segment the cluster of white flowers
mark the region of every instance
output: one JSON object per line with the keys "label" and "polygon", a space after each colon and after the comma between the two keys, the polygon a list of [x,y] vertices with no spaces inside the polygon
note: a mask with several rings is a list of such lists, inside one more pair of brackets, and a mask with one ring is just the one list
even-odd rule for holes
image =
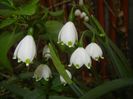
{"label": "cluster of white flowers", "polygon": [[[37,52],[36,49],[36,45],[33,37],[31,36],[33,35],[26,35],[19,43],[16,48],[14,52],[13,59],[18,59],[18,62],[22,62],[21,61],[25,63],[27,67],[28,65],[29,67],[29,64],[33,62],[33,60],[35,57]],[[41,80],[42,78],[47,81],[52,77],[52,73],[51,70],[48,65],[44,64],[40,64],[36,69],[34,73],[33,79],[34,77],[36,80],[37,81]],[[43,56],[47,61],[50,57],[51,59],[50,50],[49,48],[46,44],[43,49],[42,57]],[[60,80],[63,85],[66,85],[67,83],[62,76],[60,76]],[[67,73],[70,78],[72,78],[72,77],[71,73],[67,70],[66,71]]]}
{"label": "cluster of white flowers", "polygon": [[[82,67],[84,64],[89,70],[91,67],[91,58],[97,61],[100,59],[98,58],[104,58],[102,57],[103,53],[100,47],[100,46],[93,42],[86,46],[86,48],[80,47],[77,48],[72,54],[70,58],[70,64],[68,65],[69,67],[73,65],[74,66],[78,69]],[[26,63],[26,66],[30,66],[28,65],[33,62],[33,60],[35,57],[37,52],[36,51],[36,45],[34,40],[32,36],[33,35],[27,35],[20,41],[16,48],[14,52],[13,59],[18,59],[18,63],[19,62],[23,61],[22,62]],[[77,41],[78,43],[78,34],[74,24],[72,24],[74,23],[69,21],[63,26],[59,33],[58,38],[58,43],[61,43],[61,45],[65,45],[64,44],[69,47],[74,47],[76,43]],[[40,79],[44,78],[44,80],[48,81],[51,76],[52,78],[52,73],[48,65],[44,64],[40,64],[36,69],[33,76],[36,80],[37,81],[42,80]],[[44,46],[42,55],[47,61],[50,57],[51,59],[50,50],[47,45],[45,46]],[[64,85],[68,84],[67,83],[61,75],[60,77],[61,83]],[[66,72],[70,78],[71,80],[72,76],[71,73],[66,69]]]}
{"label": "cluster of white flowers", "polygon": [[[84,64],[89,70],[91,67],[91,58],[97,61],[100,59],[98,58],[104,58],[102,57],[103,53],[102,50],[99,45],[93,42],[89,44],[85,47],[87,48],[79,47],[72,53],[72,54],[70,58],[70,64],[68,65],[69,67],[73,65],[78,69],[82,67]],[[63,27],[60,32],[59,34],[58,41],[59,41],[66,44],[66,45],[70,47],[70,44],[69,46],[68,42],[71,42],[71,46],[73,46],[75,45],[77,38],[78,38],[76,29],[73,23],[71,22],[67,22]],[[67,31],[62,31],[65,30]]]}
{"label": "cluster of white flowers", "polygon": [[81,12],[81,10],[80,9],[76,9],[75,12],[75,16],[80,17],[82,20],[83,18],[85,22],[89,21],[89,18],[85,12]]}

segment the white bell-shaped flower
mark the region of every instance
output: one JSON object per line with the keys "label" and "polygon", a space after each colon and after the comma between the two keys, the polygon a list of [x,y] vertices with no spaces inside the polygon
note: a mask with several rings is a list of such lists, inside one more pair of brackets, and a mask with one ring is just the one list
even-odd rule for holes
{"label": "white bell-shaped flower", "polygon": [[43,53],[42,54],[44,58],[46,58],[47,61],[50,57],[51,59],[50,50],[49,48],[46,44],[43,49]]}
{"label": "white bell-shaped flower", "polygon": [[22,62],[21,61],[26,63],[26,66],[30,66],[29,65],[33,60],[36,55],[36,47],[35,42],[32,36],[30,35],[28,35],[24,37],[19,43],[16,48],[14,53],[13,58],[14,59],[18,58],[18,62]]}
{"label": "white bell-shaped flower", "polygon": [[89,21],[89,17],[87,16],[85,16],[84,19],[85,22],[88,22]]}
{"label": "white bell-shaped flower", "polygon": [[103,59],[105,57],[102,57],[103,53],[102,50],[99,45],[93,42],[89,44],[88,44],[85,49],[89,56],[90,55],[94,60],[98,61],[100,57],[101,58]]}
{"label": "white bell-shaped flower", "polygon": [[73,47],[76,42],[77,40],[78,42],[78,38],[77,31],[74,25],[71,21],[70,21],[66,23],[62,28],[59,33],[58,38],[58,43],[61,43],[63,45],[64,44],[70,47]]}
{"label": "white bell-shaped flower", "polygon": [[80,15],[81,18],[83,18],[87,16],[85,12],[82,12]]}
{"label": "white bell-shaped flower", "polygon": [[33,78],[37,79],[35,80],[37,81],[42,80],[40,79],[44,78],[44,80],[48,81],[51,76],[52,78],[52,73],[50,69],[47,65],[43,64],[42,64],[38,66],[35,71],[34,74]]}
{"label": "white bell-shaped flower", "polygon": [[81,15],[81,11],[78,9],[76,9],[75,12],[75,16],[80,16]]}
{"label": "white bell-shaped flower", "polygon": [[[60,79],[61,83],[65,86],[67,83],[64,78],[60,75]],[[72,79],[72,74],[71,76],[70,70],[69,72],[66,68],[66,73],[67,73],[70,79]]]}
{"label": "white bell-shaped flower", "polygon": [[91,67],[91,59],[89,55],[88,55],[86,51],[83,47],[80,47],[76,49],[72,54],[70,60],[70,64],[67,66],[71,66],[72,64],[78,69],[82,67],[84,64],[89,70]]}

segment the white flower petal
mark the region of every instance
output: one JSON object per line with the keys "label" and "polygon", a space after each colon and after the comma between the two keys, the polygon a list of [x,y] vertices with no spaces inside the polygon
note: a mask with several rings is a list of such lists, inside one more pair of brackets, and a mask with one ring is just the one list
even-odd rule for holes
{"label": "white flower petal", "polygon": [[14,52],[13,59],[16,59],[17,57],[18,52],[20,45],[21,47],[21,42],[24,40],[22,39],[17,46]]}
{"label": "white flower petal", "polygon": [[68,22],[64,25],[59,33],[58,38],[58,42],[61,42],[63,45],[63,43],[70,47],[73,47],[75,43],[78,39],[77,31],[73,23],[69,21],[70,22]]}
{"label": "white flower petal", "polygon": [[93,43],[90,43],[90,44],[86,46],[85,50],[87,51],[88,55],[90,55],[94,60],[99,61],[97,60],[101,57],[102,58],[103,53],[101,48],[100,47],[100,46],[95,43],[91,42]]}
{"label": "white flower petal", "polygon": [[34,73],[34,76],[33,76],[36,80],[37,81],[41,80],[43,77],[47,82],[51,76],[52,78],[52,74],[50,69],[47,65],[43,64],[42,64],[40,65],[39,65],[36,69]]}
{"label": "white flower petal", "polygon": [[36,54],[36,48],[35,43],[32,36],[28,35],[29,36],[26,36],[21,44],[20,48],[19,46],[18,54],[18,58],[19,58],[24,62],[28,59],[29,59],[31,63]]}
{"label": "white flower petal", "polygon": [[91,65],[91,60],[87,53],[85,49],[81,47],[77,48],[72,54],[70,60],[70,64],[72,64],[78,69],[82,67],[83,65],[87,65],[85,66],[89,67],[87,66]]}
{"label": "white flower petal", "polygon": [[36,55],[36,47],[33,37],[30,35],[28,35],[24,37],[20,42],[16,48],[14,54],[14,58],[18,58],[18,62],[22,61],[26,63],[26,66],[28,66],[33,60]]}

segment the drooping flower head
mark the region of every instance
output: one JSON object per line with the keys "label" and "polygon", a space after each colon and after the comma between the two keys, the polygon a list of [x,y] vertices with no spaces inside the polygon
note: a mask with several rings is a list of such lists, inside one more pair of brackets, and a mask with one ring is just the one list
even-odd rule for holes
{"label": "drooping flower head", "polygon": [[26,65],[26,66],[30,66],[29,65],[33,60],[36,55],[36,47],[35,42],[32,36],[30,35],[28,35],[24,37],[19,43],[16,48],[14,52],[13,59],[18,59],[18,62],[22,62],[21,61],[27,64]]}
{"label": "drooping flower head", "polygon": [[[60,80],[63,85],[66,85],[67,83],[64,78],[60,75]],[[70,70],[69,72],[66,68],[66,73],[67,73],[70,79],[72,79],[72,74],[71,76]]]}
{"label": "drooping flower head", "polygon": [[50,57],[51,59],[50,50],[49,48],[46,44],[43,49],[43,53],[42,54],[44,58],[46,58],[47,61]]}
{"label": "drooping flower head", "polygon": [[76,42],[77,40],[78,42],[78,38],[77,31],[74,25],[71,21],[70,21],[66,23],[62,28],[59,33],[58,38],[58,43],[64,44],[70,47],[73,47]]}
{"label": "drooping flower head", "polygon": [[86,51],[83,47],[80,47],[76,49],[72,54],[70,60],[70,65],[67,66],[71,66],[72,64],[78,69],[82,67],[84,64],[89,70],[91,66],[91,59],[89,55],[88,55]]}
{"label": "drooping flower head", "polygon": [[43,64],[42,64],[38,66],[35,71],[34,74],[33,78],[37,79],[35,80],[37,81],[42,80],[40,79],[44,78],[44,80],[48,81],[51,76],[52,78],[52,74],[50,69],[47,65]]}
{"label": "drooping flower head", "polygon": [[102,54],[103,56],[103,54],[102,50],[99,45],[93,42],[89,44],[88,44],[85,49],[89,56],[90,55],[94,60],[98,61],[100,57],[101,58],[103,59],[103,58]]}

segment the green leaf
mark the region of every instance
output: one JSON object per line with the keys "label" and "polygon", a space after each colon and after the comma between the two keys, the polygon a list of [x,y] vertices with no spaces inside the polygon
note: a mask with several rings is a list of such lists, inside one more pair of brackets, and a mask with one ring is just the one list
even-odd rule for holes
{"label": "green leaf", "polygon": [[19,76],[19,78],[24,80],[25,79],[32,78],[33,76],[33,72],[23,72],[25,73],[21,73]]}
{"label": "green leaf", "polygon": [[65,68],[63,64],[62,64],[60,60],[57,56],[52,45],[50,44],[49,43],[50,55],[51,53],[53,63],[55,67],[59,73],[65,80],[76,94],[79,98],[82,94],[83,96],[83,93],[77,85],[70,79],[65,70]]}
{"label": "green leaf", "polygon": [[20,87],[20,86],[14,83],[15,84],[10,84],[5,86],[6,88],[7,89],[14,94],[20,96],[24,97],[25,96],[30,93],[30,90],[26,88],[25,89]]}
{"label": "green leaf", "polygon": [[63,10],[59,10],[57,11],[53,11],[55,12],[51,11],[49,13],[50,15],[55,17],[63,15]]}
{"label": "green leaf", "polygon": [[10,25],[16,22],[16,19],[10,18],[8,18],[0,22],[0,29]]}
{"label": "green leaf", "polygon": [[50,96],[49,99],[77,99],[75,98],[68,97],[60,96]]}
{"label": "green leaf", "polygon": [[30,3],[22,7],[18,8],[18,10],[16,10],[15,14],[18,15],[31,15],[35,14],[37,8],[37,4],[39,0],[32,0]]}
{"label": "green leaf", "polygon": [[58,34],[60,30],[63,25],[62,23],[54,20],[50,20],[52,21],[47,21],[45,24],[45,28],[46,32],[45,36],[47,40],[48,39],[52,40],[57,41],[58,35]]}
{"label": "green leaf", "polygon": [[0,15],[3,16],[9,16],[14,14],[14,10],[10,9],[0,9]]}
{"label": "green leaf", "polygon": [[38,88],[35,89],[22,97],[24,97],[24,99],[46,99],[46,94],[45,96],[44,90],[42,90]]}
{"label": "green leaf", "polygon": [[15,34],[13,33],[6,33],[6,32],[0,35],[0,47],[1,45],[0,52],[0,66],[1,64],[0,68],[4,68],[11,69],[11,65],[9,60],[7,54],[11,46],[19,39],[20,39],[21,36],[22,38],[22,33]]}
{"label": "green leaf", "polygon": [[125,66],[127,70],[131,76],[133,75],[133,71],[130,66],[130,64],[127,59],[119,48],[109,39],[108,40],[110,45],[112,49],[120,60]]}
{"label": "green leaf", "polygon": [[72,7],[69,15],[69,21],[74,21],[75,17],[74,12],[74,8],[76,7]]}
{"label": "green leaf", "polygon": [[51,44],[49,44],[50,52],[50,53],[52,57],[53,65],[54,63],[55,67],[59,73],[61,75],[62,75],[65,80],[68,84],[72,84],[73,82],[72,81],[67,74],[65,70],[65,67],[64,66],[56,55],[55,51],[54,50],[54,49]]}
{"label": "green leaf", "polygon": [[103,95],[104,95],[112,91],[114,91],[120,88],[121,88],[133,85],[133,78],[123,78],[121,79],[117,79],[109,82],[105,82],[104,84],[97,86],[99,87],[94,88],[86,93],[85,95],[78,99],[96,99]]}

